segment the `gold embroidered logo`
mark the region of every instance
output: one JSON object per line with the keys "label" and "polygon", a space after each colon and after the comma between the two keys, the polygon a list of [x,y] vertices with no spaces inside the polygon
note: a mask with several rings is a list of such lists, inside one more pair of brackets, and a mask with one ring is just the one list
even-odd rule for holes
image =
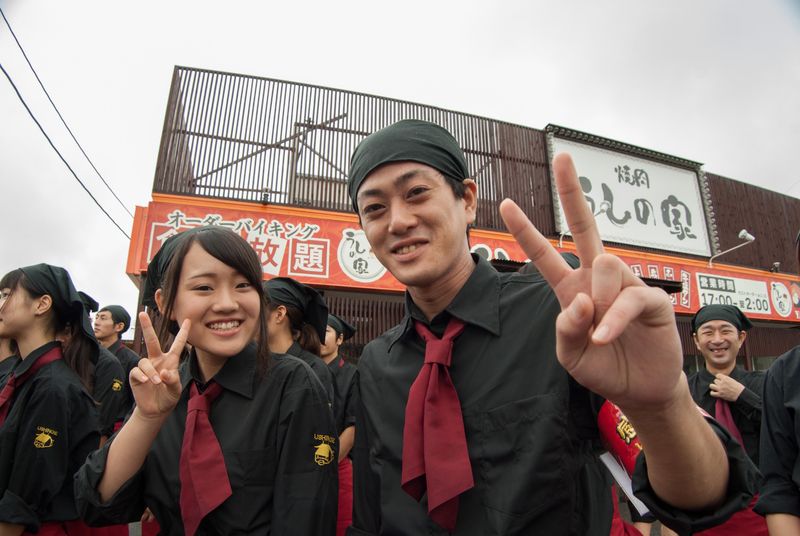
{"label": "gold embroidered logo", "polygon": [[330,444],[323,442],[315,446],[314,460],[318,465],[323,466],[328,464],[332,462],[334,457],[334,451]]}
{"label": "gold embroidered logo", "polygon": [[115,391],[121,391],[123,387],[123,383],[122,381],[118,379],[114,379],[112,383],[112,390]]}
{"label": "gold embroidered logo", "polygon": [[41,426],[37,426],[36,430],[37,432],[34,438],[34,447],[40,449],[49,448],[53,446],[55,439],[58,435],[57,431]]}

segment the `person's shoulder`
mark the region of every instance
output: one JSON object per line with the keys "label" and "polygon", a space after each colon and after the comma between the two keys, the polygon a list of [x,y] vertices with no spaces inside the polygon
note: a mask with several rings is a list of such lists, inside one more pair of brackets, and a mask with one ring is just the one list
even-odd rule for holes
{"label": "person's shoulder", "polygon": [[105,348],[98,345],[99,349],[98,360],[96,367],[96,371],[105,370],[111,370],[122,369],[120,362],[115,355]]}
{"label": "person's shoulder", "polygon": [[273,353],[271,358],[272,363],[267,374],[266,382],[274,384],[289,385],[296,387],[313,387],[317,381],[315,373],[309,365],[302,359],[291,354]]}
{"label": "person's shoulder", "polygon": [[377,337],[368,342],[364,347],[361,355],[359,359],[359,369],[377,357],[384,356],[388,353],[389,348],[394,341],[401,337],[405,329],[406,323],[405,318],[402,322],[390,328]]}
{"label": "person's shoulder", "polygon": [[59,360],[42,367],[31,380],[37,398],[68,404],[78,399],[83,403],[93,405],[93,399],[75,371],[67,365],[64,360]]}
{"label": "person's shoulder", "polygon": [[777,358],[772,364],[766,373],[767,377],[778,378],[797,378],[800,374],[800,346],[797,346]]}

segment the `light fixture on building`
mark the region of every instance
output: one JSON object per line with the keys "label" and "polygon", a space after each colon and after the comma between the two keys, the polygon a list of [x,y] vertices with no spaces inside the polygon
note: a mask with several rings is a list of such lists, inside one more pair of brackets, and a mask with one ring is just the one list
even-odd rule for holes
{"label": "light fixture on building", "polygon": [[770,268],[769,271],[773,273],[777,273],[780,272],[780,268],[781,264],[779,261],[775,261]]}
{"label": "light fixture on building", "polygon": [[739,248],[749,244],[755,241],[755,236],[749,233],[746,229],[743,229],[739,232],[738,237],[739,239],[745,241],[733,247],[719,253],[713,256],[709,259],[708,266],[710,268],[712,268],[714,259]]}

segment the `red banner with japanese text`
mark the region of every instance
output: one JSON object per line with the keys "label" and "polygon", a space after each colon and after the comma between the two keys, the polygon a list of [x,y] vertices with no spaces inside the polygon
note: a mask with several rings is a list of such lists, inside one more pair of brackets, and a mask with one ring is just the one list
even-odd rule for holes
{"label": "red banner with japanese text", "polygon": [[[127,269],[130,275],[137,276],[145,272],[149,262],[167,237],[200,225],[219,225],[238,233],[251,244],[261,261],[265,279],[277,276],[289,276],[308,284],[331,288],[373,291],[403,291],[404,287],[381,265],[373,254],[355,215],[291,207],[154,194],[154,200],[146,207],[137,207]],[[711,268],[702,260],[612,248],[607,251],[618,255],[637,276],[681,282],[682,291],[671,296],[676,313],[693,314],[699,307],[712,303],[735,304],[751,318],[795,322],[800,321],[800,283],[797,276],[719,264]],[[472,251],[487,258],[526,261],[524,254],[510,234],[474,229],[469,232]],[[572,243],[564,243],[562,251],[573,251]]]}

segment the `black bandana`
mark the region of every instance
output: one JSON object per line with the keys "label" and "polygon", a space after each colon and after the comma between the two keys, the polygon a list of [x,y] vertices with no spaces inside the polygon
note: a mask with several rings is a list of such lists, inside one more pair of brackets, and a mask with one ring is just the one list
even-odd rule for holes
{"label": "black bandana", "polygon": [[698,310],[692,321],[692,327],[693,333],[696,333],[701,326],[707,322],[714,320],[720,320],[728,322],[734,326],[740,331],[746,331],[752,327],[752,325],[748,318],[744,315],[738,307],[731,305],[712,304],[705,306]]}
{"label": "black bandana", "polygon": [[123,328],[120,335],[128,330],[129,326],[130,326],[131,318],[127,311],[122,307],[118,305],[109,305],[102,308],[99,312],[107,311],[111,314],[114,324],[123,323]]}
{"label": "black bandana", "polygon": [[374,169],[386,163],[406,161],[414,161],[428,165],[439,171],[448,179],[460,182],[469,177],[469,173],[464,153],[456,140],[447,130],[435,124],[419,120],[402,120],[372,134],[361,141],[351,157],[348,190],[354,209],[358,213],[356,198],[361,184]]}
{"label": "black bandana", "polygon": [[298,308],[303,314],[305,322],[312,326],[319,336],[320,341],[324,342],[328,315],[328,307],[321,295],[314,289],[293,279],[285,277],[277,277],[264,282],[263,286],[268,295],[270,302],[285,306],[289,305]]}
{"label": "black bandana", "polygon": [[[82,297],[75,288],[68,272],[63,268],[42,263],[20,269],[24,274],[33,290],[38,294],[48,295],[52,298],[53,308],[60,318],[71,324],[78,325],[83,335],[92,341],[96,341],[87,310]],[[94,364],[97,360],[97,352],[89,357]]]}
{"label": "black bandana", "polygon": [[337,336],[342,335],[344,341],[349,339],[356,333],[356,329],[339,317],[335,315],[329,313],[327,321],[328,326],[332,327],[336,332]]}
{"label": "black bandana", "polygon": [[85,309],[89,312],[93,312],[98,311],[99,303],[86,293],[82,291],[77,291],[82,300],[84,304]]}
{"label": "black bandana", "polygon": [[172,236],[167,239],[150,262],[147,269],[147,273],[144,286],[142,302],[146,307],[157,308],[154,296],[156,291],[161,287],[162,280],[171,261],[179,246],[188,238],[200,232],[217,228],[213,226],[203,226],[194,228]]}

